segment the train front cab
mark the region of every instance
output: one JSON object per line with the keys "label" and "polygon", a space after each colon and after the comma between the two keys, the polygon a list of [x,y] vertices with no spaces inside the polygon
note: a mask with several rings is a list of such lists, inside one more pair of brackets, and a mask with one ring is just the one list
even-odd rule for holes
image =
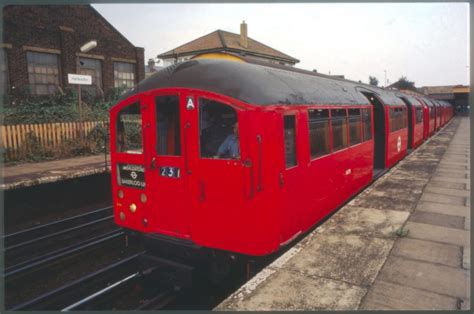
{"label": "train front cab", "polygon": [[[263,153],[257,139],[254,135],[250,144],[252,126],[245,104],[221,95],[195,90],[171,88],[162,89],[135,95],[123,101],[111,109],[111,145],[113,197],[116,223],[126,228],[156,236],[177,239],[183,243],[255,255],[269,254],[272,248],[278,247],[278,235],[279,229],[273,208],[261,204],[262,196],[256,194],[257,185],[267,182],[261,176],[262,168],[258,168]],[[238,122],[240,156],[227,156],[217,157],[219,147],[233,131],[236,122]],[[254,113],[251,118],[258,119],[258,113]],[[271,189],[271,182],[265,187]]]}

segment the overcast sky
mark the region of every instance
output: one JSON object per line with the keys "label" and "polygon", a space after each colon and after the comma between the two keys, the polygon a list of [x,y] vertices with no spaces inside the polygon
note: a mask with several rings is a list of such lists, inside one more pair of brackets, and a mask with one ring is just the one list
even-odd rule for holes
{"label": "overcast sky", "polygon": [[386,72],[390,85],[404,75],[419,86],[468,84],[469,48],[469,8],[467,3],[369,4],[325,4],[321,3],[307,4],[107,4],[93,5],[105,18],[135,45],[145,48],[145,61],[167,51],[218,29],[240,33],[240,24],[244,19],[248,25],[248,36],[300,60],[296,67],[312,70],[316,68],[319,73],[343,74],[348,79],[368,82],[368,75],[376,76],[383,86]]}

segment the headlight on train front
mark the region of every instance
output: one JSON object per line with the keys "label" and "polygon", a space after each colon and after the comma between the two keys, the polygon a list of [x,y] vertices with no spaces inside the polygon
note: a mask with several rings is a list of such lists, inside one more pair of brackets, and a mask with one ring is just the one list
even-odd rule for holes
{"label": "headlight on train front", "polygon": [[118,196],[121,200],[124,196],[124,194],[123,190],[119,190],[118,192]]}

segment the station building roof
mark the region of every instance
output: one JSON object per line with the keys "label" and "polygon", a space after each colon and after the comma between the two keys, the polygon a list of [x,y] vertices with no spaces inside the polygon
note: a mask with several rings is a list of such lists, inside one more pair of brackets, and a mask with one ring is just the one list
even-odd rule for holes
{"label": "station building roof", "polygon": [[247,54],[272,59],[279,60],[293,64],[298,63],[299,60],[253,39],[249,37],[247,39],[247,46],[245,47],[241,45],[240,40],[241,35],[221,30],[217,30],[213,32],[198,38],[157,56],[163,59],[177,56],[192,55],[213,52],[230,52]]}

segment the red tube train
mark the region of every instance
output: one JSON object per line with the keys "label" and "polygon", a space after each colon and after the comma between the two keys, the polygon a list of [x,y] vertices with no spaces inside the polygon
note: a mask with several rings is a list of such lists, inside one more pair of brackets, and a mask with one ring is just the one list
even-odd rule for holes
{"label": "red tube train", "polygon": [[353,196],[433,134],[436,120],[445,123],[453,116],[452,108],[444,103],[435,104],[425,97],[418,97],[297,69],[277,66],[243,63],[221,60],[193,60],[166,68],[141,82],[110,110],[112,180],[115,223],[140,234],[156,243],[168,242],[181,247],[203,248],[209,251],[260,256],[275,252],[309,229]]}

